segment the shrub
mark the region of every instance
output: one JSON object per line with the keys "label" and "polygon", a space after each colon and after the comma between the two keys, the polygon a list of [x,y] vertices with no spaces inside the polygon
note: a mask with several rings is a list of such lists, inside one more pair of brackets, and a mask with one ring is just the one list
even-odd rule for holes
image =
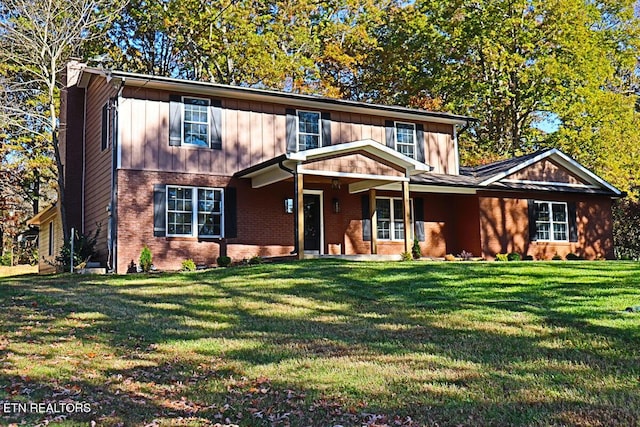
{"label": "shrub", "polygon": [[495,257],[496,261],[505,262],[509,260],[507,254],[499,253],[497,253]]}
{"label": "shrub", "polygon": [[579,260],[583,260],[584,258],[576,254],[572,253],[568,253],[565,258],[567,260],[572,261]]}
{"label": "shrub", "polygon": [[551,259],[555,261],[562,260],[562,257],[558,254],[556,253]]}
{"label": "shrub", "polygon": [[515,252],[512,252],[507,255],[508,262],[509,261],[521,261],[521,259],[522,259],[520,254]]}
{"label": "shrub", "polygon": [[531,255],[527,255],[522,259],[525,261],[534,261],[534,257]]}
{"label": "shrub", "polygon": [[412,255],[414,259],[418,259],[421,258],[422,254],[418,239],[416,238],[414,238],[412,249]]}
{"label": "shrub", "polygon": [[[96,250],[97,238],[99,235],[102,227],[98,224],[94,233],[86,235],[76,231],[74,237],[74,252],[73,265],[77,266],[84,262],[87,262],[98,255],[98,251]],[[71,245],[69,240],[66,240],[63,244],[58,255],[55,259],[56,267],[59,271],[66,272],[70,270]]]}
{"label": "shrub", "polygon": [[216,261],[218,266],[223,267],[227,267],[232,264],[231,263],[232,259],[230,257],[226,256],[219,256]]}
{"label": "shrub", "polygon": [[5,252],[0,258],[0,265],[3,266],[10,266],[11,264],[11,253],[7,252]]}
{"label": "shrub", "polygon": [[182,262],[182,271],[196,271],[197,268],[195,263],[192,259],[188,259],[183,261]]}
{"label": "shrub", "polygon": [[408,252],[402,252],[401,255],[401,261],[410,261],[414,258],[413,257],[412,253]]}
{"label": "shrub", "polygon": [[262,264],[264,261],[261,256],[255,255],[248,260],[248,264],[251,265],[255,265]]}
{"label": "shrub", "polygon": [[445,260],[446,261],[456,261],[456,257],[451,254],[447,254],[447,256],[446,254],[444,258]]}
{"label": "shrub", "polygon": [[459,254],[456,256],[464,261],[469,261],[473,258],[473,254],[472,253],[465,250],[464,250]]}
{"label": "shrub", "polygon": [[149,248],[145,245],[142,250],[140,256],[139,263],[141,268],[143,272],[147,273],[151,270],[152,262],[152,254]]}

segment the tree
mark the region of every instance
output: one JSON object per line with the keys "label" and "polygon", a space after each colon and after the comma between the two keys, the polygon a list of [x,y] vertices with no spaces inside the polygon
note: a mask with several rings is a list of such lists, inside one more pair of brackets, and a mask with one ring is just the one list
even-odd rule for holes
{"label": "tree", "polygon": [[[15,76],[10,79],[4,78],[5,95],[22,102],[10,103],[3,100],[1,106],[7,125],[49,140],[54,154],[57,176],[57,188],[65,240],[70,236],[66,220],[66,209],[64,203],[64,172],[59,150],[57,106],[61,84],[60,78],[70,57],[82,53],[82,48],[87,41],[100,37],[116,16],[122,4],[108,0],[4,0],[0,4],[0,61],[8,64]],[[32,98],[40,98],[42,102],[32,103]]]}
{"label": "tree", "polygon": [[[359,74],[360,92],[382,102],[429,107],[480,118],[479,124],[461,139],[462,157],[468,164],[526,153],[547,146],[558,146],[575,155],[591,143],[596,154],[578,156],[585,164],[610,177],[605,168],[611,156],[605,152],[608,146],[620,150],[620,134],[614,135],[624,119],[624,139],[635,142],[638,132],[637,119],[632,111],[635,100],[639,22],[633,13],[634,1],[536,0],[517,1],[513,0],[419,0],[389,8],[384,24],[371,28],[379,45]],[[548,133],[540,130],[555,121],[559,132]],[[628,172],[633,157],[624,160]],[[623,157],[631,151],[622,150]]]}

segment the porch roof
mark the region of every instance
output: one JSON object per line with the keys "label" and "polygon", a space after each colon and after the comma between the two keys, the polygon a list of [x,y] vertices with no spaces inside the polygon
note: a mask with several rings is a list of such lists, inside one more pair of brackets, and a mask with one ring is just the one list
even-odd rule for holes
{"label": "porch roof", "polygon": [[[620,190],[557,149],[548,149],[529,154],[476,167],[460,167],[460,175],[447,175],[431,173],[417,175],[410,178],[412,186],[421,185],[427,187],[451,188],[453,192],[460,191],[455,189],[480,190],[533,191],[548,192],[579,193],[608,195],[614,197],[624,197],[625,193]],[[584,184],[572,184],[561,182],[530,180],[509,180],[509,176],[546,159],[552,160],[567,171],[584,181]]]}
{"label": "porch roof", "polygon": [[57,214],[57,203],[55,203],[43,210],[38,213],[31,218],[27,220],[27,225],[32,226],[38,226],[50,219]]}
{"label": "porch roof", "polygon": [[[408,157],[374,140],[367,139],[357,141],[284,154],[273,158],[236,173],[235,176],[242,178],[252,178],[252,187],[257,188],[290,178],[296,171],[306,173],[331,177],[350,178],[364,180],[397,181],[407,181],[409,176],[420,174],[432,170],[431,166]],[[317,171],[305,170],[300,167],[305,163],[345,156],[353,154],[360,154],[369,155],[373,158],[392,166],[403,173],[403,177],[371,174],[331,171]]]}

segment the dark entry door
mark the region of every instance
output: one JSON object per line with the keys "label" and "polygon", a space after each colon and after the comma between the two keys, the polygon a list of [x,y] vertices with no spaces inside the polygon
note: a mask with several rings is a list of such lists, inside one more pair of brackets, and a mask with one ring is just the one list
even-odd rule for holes
{"label": "dark entry door", "polygon": [[304,251],[320,251],[321,238],[321,226],[320,195],[314,194],[304,194],[303,200],[304,202]]}

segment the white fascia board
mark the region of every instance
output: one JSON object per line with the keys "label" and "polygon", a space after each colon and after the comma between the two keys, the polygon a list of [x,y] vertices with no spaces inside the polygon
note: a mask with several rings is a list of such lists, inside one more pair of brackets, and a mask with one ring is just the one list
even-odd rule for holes
{"label": "white fascia board", "polygon": [[[418,184],[409,184],[409,192],[420,193],[428,193],[451,194],[473,195],[477,193],[477,189],[473,188],[450,186],[442,186]],[[402,189],[401,185],[394,183],[390,184],[384,185],[376,187],[378,190],[401,191]]]}
{"label": "white fascia board", "polygon": [[287,158],[291,160],[302,161],[307,161],[320,160],[324,157],[343,154],[347,155],[351,152],[364,151],[381,158],[406,169],[411,174],[417,174],[430,171],[431,167],[428,165],[410,158],[382,144],[371,139],[366,139],[352,142],[339,144],[307,150],[294,153],[288,153]]}
{"label": "white fascia board", "polygon": [[355,182],[349,184],[349,193],[351,194],[360,193],[371,189],[380,187],[389,184],[389,181],[383,180],[371,179],[373,180],[367,180]]}
{"label": "white fascia board", "polygon": [[554,149],[554,156],[557,161],[569,170],[587,181],[605,188],[620,196],[623,192],[594,173],[570,157],[558,150]]}
{"label": "white fascia board", "polygon": [[404,177],[390,176],[371,174],[354,173],[346,172],[333,171],[298,168],[298,173],[305,175],[323,176],[327,177],[338,178],[367,179],[371,179],[387,181],[401,182],[405,181],[409,181],[409,178]]}

